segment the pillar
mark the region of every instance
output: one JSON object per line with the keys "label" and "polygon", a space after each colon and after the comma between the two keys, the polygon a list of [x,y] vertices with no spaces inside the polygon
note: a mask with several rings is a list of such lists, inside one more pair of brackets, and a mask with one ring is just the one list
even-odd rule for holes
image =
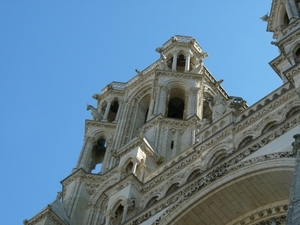
{"label": "pillar", "polygon": [[285,3],[287,13],[290,21],[291,22],[300,17],[299,16],[297,5],[296,5],[294,0],[286,0],[286,5]]}
{"label": "pillar", "polygon": [[106,218],[106,220],[105,225],[110,225],[111,224],[111,220],[115,219],[115,217],[114,212],[113,214],[111,210],[108,210],[104,212],[104,214]]}
{"label": "pillar", "polygon": [[107,121],[108,114],[110,110],[111,104],[113,102],[109,101],[108,100],[107,105],[105,111],[104,118],[103,116],[103,121]]}
{"label": "pillar", "polygon": [[190,54],[187,54],[186,57],[185,68],[185,72],[188,72],[190,68],[190,56],[191,58]]}
{"label": "pillar", "polygon": [[120,100],[119,106],[115,120],[112,122],[117,123],[118,122],[120,115],[122,111],[123,106],[123,102],[121,101]]}
{"label": "pillar", "polygon": [[132,202],[128,199],[126,199],[122,201],[121,204],[123,205],[124,209],[122,217],[122,222],[120,223],[124,223],[126,220],[127,215],[128,211],[129,208],[132,207]]}
{"label": "pillar", "polygon": [[96,140],[92,137],[86,137],[84,144],[82,148],[80,156],[78,160],[76,168],[82,168],[86,171],[88,171],[89,170],[88,165],[91,153],[93,147],[96,143]]}
{"label": "pillar", "polygon": [[177,53],[174,53],[173,56],[172,69],[172,70],[176,71],[177,63],[177,56],[178,58]]}

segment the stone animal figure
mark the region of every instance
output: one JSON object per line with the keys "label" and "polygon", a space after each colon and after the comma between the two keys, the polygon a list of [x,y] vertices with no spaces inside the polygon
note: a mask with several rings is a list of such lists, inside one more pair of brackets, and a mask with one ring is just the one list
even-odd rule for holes
{"label": "stone animal figure", "polygon": [[100,121],[104,118],[103,117],[102,114],[98,112],[96,108],[95,108],[91,105],[87,105],[87,110],[91,110],[91,114],[93,118],[93,120]]}

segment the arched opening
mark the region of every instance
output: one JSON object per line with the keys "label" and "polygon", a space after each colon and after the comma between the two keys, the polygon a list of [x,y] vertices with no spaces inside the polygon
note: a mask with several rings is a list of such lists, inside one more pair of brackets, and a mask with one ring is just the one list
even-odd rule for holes
{"label": "arched opening", "polygon": [[289,18],[287,13],[285,12],[284,16],[283,17],[283,25],[286,26],[289,24]]}
{"label": "arched opening", "polygon": [[102,162],[103,162],[106,151],[106,141],[104,138],[100,138],[96,143],[97,144],[93,146],[91,156],[90,171],[88,172],[98,173],[101,171],[102,167]]}
{"label": "arched opening", "polygon": [[175,183],[171,185],[168,189],[166,193],[166,195],[167,195],[179,188],[179,183]]}
{"label": "arched opening", "polygon": [[203,114],[202,112],[203,116],[203,120],[204,118],[208,120],[207,121],[211,122],[212,118],[212,111],[209,106],[209,103],[206,101],[204,101],[203,104]]}
{"label": "arched opening", "polygon": [[225,149],[221,149],[223,150],[219,150],[215,153],[214,154],[209,161],[207,166],[208,168],[213,166],[220,162],[221,161],[227,156],[226,151]]}
{"label": "arched opening", "polygon": [[266,125],[263,129],[262,132],[262,134],[265,134],[266,133],[276,126],[277,122],[275,121],[271,121],[273,122],[270,122],[267,124]]}
{"label": "arched opening", "polygon": [[186,57],[182,54],[179,54],[177,58],[177,60],[176,71],[180,72],[184,72],[185,70]]}
{"label": "arched opening", "polygon": [[171,99],[170,100],[168,106],[168,117],[170,118],[183,119],[184,105],[184,101],[181,99],[176,97]]}
{"label": "arched opening", "polygon": [[182,90],[178,88],[175,88],[170,91],[170,93],[169,100],[166,112],[167,117],[172,118],[179,119],[183,119],[185,116],[185,100],[184,102],[185,96],[185,92]]}
{"label": "arched opening", "polygon": [[116,218],[114,222],[113,220],[113,224],[116,225],[121,224],[124,211],[124,207],[120,204],[116,210],[115,213]]}
{"label": "arched opening", "polygon": [[155,196],[153,197],[147,202],[146,207],[147,208],[151,206],[157,202],[157,200],[158,196]]}
{"label": "arched opening", "polygon": [[138,131],[138,128],[145,124],[147,121],[149,112],[150,98],[150,94],[148,94],[142,98],[138,104],[137,114],[136,117],[135,126],[136,130],[135,131],[134,136],[136,136]]}
{"label": "arched opening", "polygon": [[290,110],[289,111],[286,115],[286,119],[287,119],[300,112],[300,107],[299,106],[295,106],[297,107],[294,107]]}
{"label": "arched opening", "polygon": [[187,180],[188,181],[192,180],[193,179],[200,174],[201,170],[200,172],[200,169],[197,169],[193,171],[189,176]]}
{"label": "arched opening", "polygon": [[253,140],[253,137],[252,136],[248,136],[246,137],[242,140],[238,146],[238,149],[244,147],[245,146]]}
{"label": "arched opening", "polygon": [[296,50],[294,54],[295,56],[295,62],[298,63],[300,62],[300,45]]}
{"label": "arched opening", "polygon": [[119,103],[117,99],[114,99],[111,104],[109,112],[107,119],[108,122],[112,122],[115,121],[119,106]]}
{"label": "arched opening", "polygon": [[131,173],[132,173],[133,165],[134,164],[130,161],[127,165],[125,170],[127,175]]}

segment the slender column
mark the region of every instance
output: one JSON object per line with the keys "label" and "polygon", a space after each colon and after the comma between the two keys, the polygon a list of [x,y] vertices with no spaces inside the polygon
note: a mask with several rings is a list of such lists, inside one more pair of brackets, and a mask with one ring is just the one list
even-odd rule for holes
{"label": "slender column", "polygon": [[136,169],[138,164],[138,162],[136,159],[133,165],[132,172],[134,175],[136,173]]}
{"label": "slender column", "polygon": [[104,212],[105,218],[106,216],[106,221],[105,225],[110,225],[111,224],[111,220],[115,218],[115,216],[112,212],[111,210],[108,210]]}
{"label": "slender column", "polygon": [[190,67],[190,57],[191,57],[189,53],[188,55],[186,55],[185,69],[185,72],[188,72]]}
{"label": "slender column", "polygon": [[82,150],[81,149],[81,154],[77,163],[77,168],[82,168],[86,171],[88,171],[88,165],[90,157],[92,147],[93,147],[96,141],[93,137],[87,137],[84,143]]}
{"label": "slender column", "polygon": [[198,106],[197,99],[197,93],[199,92],[199,88],[192,88],[188,93],[188,104],[187,119],[196,114]]}
{"label": "slender column", "polygon": [[103,116],[103,121],[107,121],[108,114],[111,106],[111,103],[113,102],[109,101],[108,100],[107,105],[105,111],[104,118]]}
{"label": "slender column", "polygon": [[177,53],[174,53],[173,56],[172,69],[172,70],[176,71],[177,61]]}
{"label": "slender column", "polygon": [[158,97],[158,101],[157,114],[162,113],[160,114],[165,115],[166,104],[167,92],[168,90],[166,86],[161,86],[160,89],[160,95]]}
{"label": "slender column", "polygon": [[129,207],[132,207],[132,202],[128,199],[126,199],[122,201],[121,204],[122,204],[124,208],[122,218],[122,222],[120,223],[124,223],[126,220],[127,215]]}
{"label": "slender column", "polygon": [[114,123],[118,122],[120,115],[122,111],[123,106],[123,102],[120,102],[117,113],[115,120],[113,121]]}
{"label": "slender column", "polygon": [[152,117],[153,113],[154,104],[154,100],[155,99],[151,98],[148,112],[147,121]]}
{"label": "slender column", "polygon": [[294,0],[286,0],[286,9],[289,19],[291,22],[296,19],[299,18],[299,14],[298,9],[296,5]]}
{"label": "slender column", "polygon": [[300,203],[299,205],[300,199],[300,134],[297,134],[292,137],[296,140],[292,143],[293,148],[293,152],[296,156],[294,173],[290,193],[290,197],[288,210],[286,224],[289,225],[298,225],[300,220]]}
{"label": "slender column", "polygon": [[159,86],[157,87],[156,100],[154,110],[154,115],[157,115],[158,114],[159,102],[159,98],[161,90],[161,87]]}

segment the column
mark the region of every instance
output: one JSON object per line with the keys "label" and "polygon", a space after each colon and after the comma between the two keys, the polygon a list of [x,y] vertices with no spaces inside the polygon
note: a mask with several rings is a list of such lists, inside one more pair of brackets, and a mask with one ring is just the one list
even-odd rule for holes
{"label": "column", "polygon": [[111,220],[115,219],[115,217],[114,212],[113,214],[111,210],[108,210],[104,212],[105,218],[106,216],[106,221],[105,225],[110,225],[111,224]]}
{"label": "column", "polygon": [[149,109],[147,119],[147,121],[152,118],[153,114],[154,102],[153,95],[150,100]]}
{"label": "column", "polygon": [[124,209],[122,217],[122,222],[120,223],[124,223],[126,220],[126,218],[129,207],[132,207],[132,202],[128,199],[126,199],[122,201],[121,204],[123,205]]}
{"label": "column", "polygon": [[77,163],[77,168],[82,168],[86,171],[88,171],[88,165],[92,148],[95,145],[96,141],[93,137],[86,137],[86,139],[82,148],[81,154]]}
{"label": "column", "polygon": [[186,57],[185,68],[185,72],[188,72],[190,67],[190,56],[191,58],[190,54],[187,54]]}
{"label": "column", "polygon": [[290,21],[292,22],[293,21],[298,18],[299,18],[298,8],[297,7],[294,0],[286,0],[286,5],[285,3],[287,13]]}
{"label": "column", "polygon": [[113,102],[109,101],[108,100],[107,105],[105,111],[104,118],[103,116],[103,121],[107,121],[108,114],[110,110],[111,104]]}
{"label": "column", "polygon": [[197,94],[199,90],[199,88],[192,88],[188,93],[188,106],[187,115],[187,119],[196,114],[197,112],[198,105],[197,98]]}
{"label": "column", "polygon": [[160,94],[157,98],[158,103],[157,114],[162,113],[160,114],[165,115],[166,104],[167,94],[168,90],[166,86],[160,86]]}
{"label": "column", "polygon": [[114,121],[112,122],[117,123],[118,122],[120,115],[122,111],[123,106],[123,102],[121,101],[119,104],[119,105],[116,117]]}
{"label": "column", "polygon": [[172,69],[172,70],[176,71],[177,63],[177,56],[178,58],[177,53],[174,53],[173,56]]}

